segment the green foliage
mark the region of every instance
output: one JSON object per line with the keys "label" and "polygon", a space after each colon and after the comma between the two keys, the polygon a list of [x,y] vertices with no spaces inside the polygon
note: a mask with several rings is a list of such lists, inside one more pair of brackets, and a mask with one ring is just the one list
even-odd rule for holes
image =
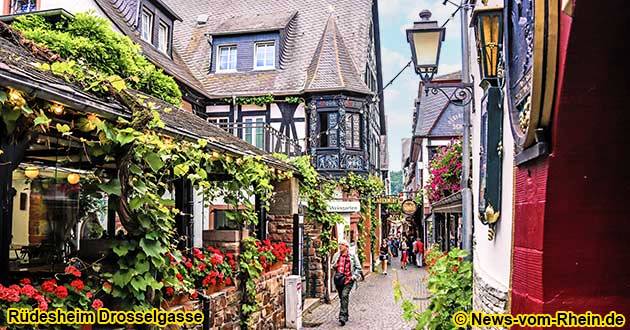
{"label": "green foliage", "polygon": [[357,224],[357,228],[359,232],[359,236],[357,240],[357,249],[359,258],[362,264],[366,260],[365,249],[365,241],[366,237],[365,226],[365,220],[371,219],[369,228],[370,242],[370,249],[374,254],[377,240],[375,229],[379,226],[377,221],[378,217],[375,213],[377,204],[373,201],[384,192],[384,186],[382,180],[378,177],[373,175],[363,176],[350,172],[347,176],[341,179],[339,183],[343,190],[348,193],[356,192],[359,195],[361,208],[361,219]]}
{"label": "green foliage", "polygon": [[[452,320],[452,315],[456,312],[462,311],[469,312],[472,310],[472,263],[463,259],[467,256],[467,252],[459,249],[454,249],[447,254],[441,257],[437,256],[438,252],[436,252],[435,263],[431,266],[429,271],[428,288],[432,295],[430,304],[426,310],[422,311],[418,311],[418,307],[408,300],[402,300],[403,317],[408,320],[414,319],[417,322],[416,329],[457,329]],[[398,302],[402,299],[400,287],[395,285],[394,296]]]}
{"label": "green foliage", "polygon": [[304,103],[305,101],[304,99],[300,97],[295,96],[293,97],[285,97],[285,101],[290,104],[297,104]]}
{"label": "green foliage", "polygon": [[392,195],[397,195],[404,190],[403,179],[403,175],[402,171],[390,171],[390,190]]}
{"label": "green foliage", "polygon": [[257,291],[256,288],[256,280],[263,274],[263,267],[259,259],[259,254],[255,238],[249,237],[242,241],[243,250],[239,257],[239,276],[244,288],[244,295],[241,308],[241,313],[243,325],[247,328],[250,328],[250,324],[248,324],[249,316],[261,308],[256,298]]}
{"label": "green foliage", "polygon": [[[78,13],[72,18],[63,19],[55,24],[47,22],[41,15],[26,15],[18,17],[12,27],[22,32],[26,38],[45,46],[57,53],[64,59],[76,61],[64,70],[71,70],[75,75],[75,79],[83,81],[89,85],[95,81],[89,79],[97,72],[106,77],[118,75],[127,86],[157,97],[175,105],[181,104],[182,94],[173,78],[165,74],[142,55],[140,47],[127,37],[112,30],[111,25],[106,19],[98,17],[91,13]],[[80,75],[85,69],[86,75]]]}
{"label": "green foliage", "polygon": [[[317,253],[323,256],[337,249],[336,241],[332,239],[332,229],[334,225],[343,221],[342,217],[337,213],[327,211],[327,201],[332,199],[333,193],[336,186],[334,182],[323,179],[318,173],[312,165],[309,156],[303,156],[289,159],[289,163],[296,167],[298,172],[301,176],[300,197],[307,202],[306,213],[307,217],[322,225],[322,230],[320,235],[321,245],[317,249]],[[281,160],[284,157],[280,156]]]}

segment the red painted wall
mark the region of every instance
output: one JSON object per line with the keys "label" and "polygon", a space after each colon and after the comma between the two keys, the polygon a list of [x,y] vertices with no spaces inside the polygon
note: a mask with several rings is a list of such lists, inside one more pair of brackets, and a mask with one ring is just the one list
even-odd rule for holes
{"label": "red painted wall", "polygon": [[573,17],[561,16],[558,86],[552,125],[551,155],[547,158],[518,168],[516,181],[512,303],[512,313],[552,312],[559,310],[588,311],[604,313],[614,310],[630,316],[630,183],[630,90],[628,82],[630,71],[627,47],[627,26],[630,18],[622,0],[598,1],[576,0]]}

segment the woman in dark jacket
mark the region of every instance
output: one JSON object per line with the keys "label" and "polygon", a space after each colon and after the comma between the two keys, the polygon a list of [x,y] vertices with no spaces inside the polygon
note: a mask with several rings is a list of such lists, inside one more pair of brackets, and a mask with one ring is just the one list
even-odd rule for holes
{"label": "woman in dark jacket", "polygon": [[386,240],[382,240],[379,252],[379,259],[381,263],[381,266],[382,274],[387,275],[387,266],[389,258],[392,257],[392,253],[388,243]]}

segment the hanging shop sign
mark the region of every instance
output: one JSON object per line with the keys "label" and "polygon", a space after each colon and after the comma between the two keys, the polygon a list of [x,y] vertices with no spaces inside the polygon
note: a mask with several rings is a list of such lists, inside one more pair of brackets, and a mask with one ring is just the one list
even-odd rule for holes
{"label": "hanging shop sign", "polygon": [[401,207],[403,214],[408,215],[412,215],[416,212],[417,208],[417,205],[414,200],[408,199],[404,201],[403,202],[401,206]]}
{"label": "hanging shop sign", "polygon": [[512,129],[518,152],[528,148],[539,142],[543,142],[548,134],[547,129],[550,121],[555,93],[558,39],[558,0],[507,0],[506,5],[506,32],[505,36],[507,92],[509,99],[509,110]]}
{"label": "hanging shop sign", "polygon": [[398,196],[394,195],[392,196],[384,196],[380,197],[377,199],[377,203],[382,204],[395,204],[399,203],[399,200]]}

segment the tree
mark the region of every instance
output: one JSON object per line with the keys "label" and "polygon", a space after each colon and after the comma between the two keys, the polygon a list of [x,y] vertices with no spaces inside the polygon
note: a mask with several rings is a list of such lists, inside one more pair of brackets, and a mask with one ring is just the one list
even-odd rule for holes
{"label": "tree", "polygon": [[401,192],[403,191],[403,178],[402,171],[391,171],[390,174],[390,190],[392,195],[397,195]]}

